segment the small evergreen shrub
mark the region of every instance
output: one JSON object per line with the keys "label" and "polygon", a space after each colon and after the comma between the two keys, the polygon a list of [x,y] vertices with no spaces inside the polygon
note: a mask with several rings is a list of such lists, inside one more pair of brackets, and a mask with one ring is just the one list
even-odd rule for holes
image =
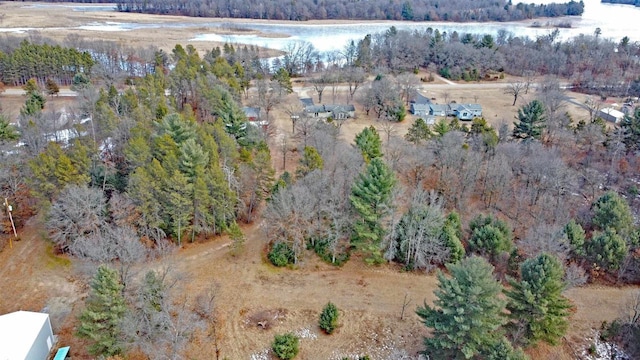
{"label": "small evergreen shrub", "polygon": [[279,242],[274,244],[268,254],[268,258],[270,262],[274,265],[278,267],[283,267],[289,264],[294,264],[294,253],[290,246],[283,242]]}
{"label": "small evergreen shrub", "polygon": [[288,333],[281,335],[276,335],[272,344],[272,349],[278,358],[283,360],[287,360],[294,359],[297,355],[299,351],[299,339],[292,333]]}
{"label": "small evergreen shrub", "polygon": [[321,259],[327,263],[337,266],[341,266],[346,263],[349,259],[350,255],[348,251],[345,251],[334,254],[331,251],[329,247],[329,241],[325,239],[317,239],[314,241],[308,241],[307,246],[307,250],[313,250]]}
{"label": "small evergreen shrub", "polygon": [[337,307],[333,303],[329,302],[324,308],[320,316],[319,323],[319,327],[328,334],[331,334],[335,330],[337,326],[338,316],[339,315]]}

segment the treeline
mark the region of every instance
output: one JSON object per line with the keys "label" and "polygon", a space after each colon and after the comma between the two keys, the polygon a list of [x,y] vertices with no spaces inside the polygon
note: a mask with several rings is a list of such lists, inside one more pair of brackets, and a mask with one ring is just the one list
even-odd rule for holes
{"label": "treeline", "polygon": [[625,37],[618,41],[602,38],[597,35],[581,35],[565,41],[558,40],[558,30],[536,38],[518,37],[505,31],[499,31],[496,37],[489,35],[461,34],[457,32],[445,33],[431,29],[424,31],[398,31],[393,27],[385,32],[367,36],[359,42],[349,44],[342,53],[348,63],[367,69],[386,69],[393,72],[408,72],[420,67],[431,69],[450,79],[478,80],[491,77],[502,71],[516,75],[554,75],[569,79],[575,87],[590,92],[605,95],[627,95],[627,91],[637,91],[636,85],[640,69],[636,60],[640,53],[640,44]]}
{"label": "treeline", "polygon": [[636,0],[601,0],[602,3],[622,4],[626,4],[631,5],[640,6],[640,1]]}
{"label": "treeline", "polygon": [[15,86],[22,86],[30,79],[34,78],[40,83],[44,84],[48,78],[62,85],[70,85],[75,74],[80,73],[90,73],[95,63],[89,51],[80,51],[74,48],[64,47],[59,45],[36,44],[23,40],[17,48],[6,51],[0,51],[0,82]]}
{"label": "treeline", "polygon": [[[157,69],[167,69],[171,61],[170,54],[151,46],[138,48],[134,48],[116,42],[100,40],[89,40],[70,33],[62,42],[57,42],[34,33],[26,37],[7,35],[0,38],[0,81],[7,85],[24,86],[29,79],[35,79],[42,87],[49,80],[63,86],[72,85],[74,76],[80,73],[91,77],[95,80],[117,83],[126,79],[136,79],[155,73]],[[208,58],[220,55],[224,51],[229,63],[238,66],[242,63],[248,74],[267,71],[258,49],[254,46],[238,47],[237,51],[233,46],[227,45],[222,49],[213,49]],[[240,88],[240,83],[248,81],[244,79],[231,83],[236,90]],[[216,71],[226,73],[227,69],[221,69],[222,64],[219,60]]]}
{"label": "treeline", "polygon": [[259,2],[230,0],[201,0],[197,1],[177,0],[116,0],[118,11],[192,16],[197,17],[215,17],[305,21],[330,19],[369,20],[444,21],[464,22],[479,21],[512,21],[542,17],[553,17],[583,14],[584,2],[571,1],[566,3],[556,3],[545,5],[537,5],[520,3],[513,6],[511,2],[482,0],[478,1],[462,0],[454,0],[443,2],[421,1],[388,1],[384,0],[366,1],[353,0],[349,1],[335,0],[318,1],[312,0],[291,1],[286,4],[273,0]]}

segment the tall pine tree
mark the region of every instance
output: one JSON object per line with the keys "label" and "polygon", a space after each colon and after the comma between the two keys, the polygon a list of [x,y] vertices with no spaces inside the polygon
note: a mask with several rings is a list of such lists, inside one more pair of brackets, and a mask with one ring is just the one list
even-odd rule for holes
{"label": "tall pine tree", "polygon": [[364,173],[359,174],[358,178],[353,185],[350,198],[351,204],[359,216],[359,218],[354,225],[354,243],[372,256],[368,260],[375,262],[381,261],[380,246],[381,241],[384,235],[384,230],[382,222],[383,218],[390,212],[391,198],[392,191],[396,182],[395,176],[389,167],[379,158],[373,158],[367,167]]}
{"label": "tall pine tree", "polygon": [[563,283],[562,278],[564,274],[562,265],[558,259],[548,254],[543,253],[534,258],[526,260],[521,267],[521,282],[510,281],[512,288],[505,292],[509,300],[507,305],[512,321],[511,327],[513,328],[512,336],[516,342],[528,345],[535,345],[539,340],[555,345],[567,330],[569,310],[571,306],[568,300],[562,296]]}
{"label": "tall pine tree", "polygon": [[463,359],[480,358],[494,352],[496,347],[505,340],[501,329],[507,319],[503,314],[506,302],[500,296],[503,289],[501,284],[493,277],[493,267],[483,258],[475,256],[464,259],[456,264],[448,264],[447,268],[452,276],[446,276],[440,271],[437,276],[439,281],[438,288],[435,292],[436,298],[433,308],[425,303],[423,307],[418,307],[416,312],[426,326],[432,330],[432,336],[424,339],[425,349],[422,353],[434,359]]}
{"label": "tall pine tree", "polygon": [[523,106],[518,111],[517,119],[519,121],[514,123],[513,137],[526,140],[535,139],[540,139],[542,132],[545,127],[544,106],[539,100],[534,100]]}
{"label": "tall pine tree", "polygon": [[91,283],[91,292],[87,301],[87,307],[80,316],[80,325],[78,329],[78,336],[85,338],[90,339],[92,343],[89,347],[89,353],[96,356],[112,356],[122,353],[121,334],[121,322],[127,310],[124,298],[122,294],[123,286],[119,281],[118,273],[102,264],[98,269]]}
{"label": "tall pine tree", "polygon": [[379,135],[375,127],[371,126],[364,129],[356,135],[355,140],[356,145],[362,153],[364,159],[367,163],[374,159],[382,156],[382,143]]}

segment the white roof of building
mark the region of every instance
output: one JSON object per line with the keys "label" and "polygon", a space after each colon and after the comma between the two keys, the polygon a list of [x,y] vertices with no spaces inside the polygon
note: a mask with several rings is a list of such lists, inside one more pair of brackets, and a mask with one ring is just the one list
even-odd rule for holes
{"label": "white roof of building", "polygon": [[18,311],[0,316],[0,360],[21,360],[26,358],[34,342],[48,319],[49,315],[44,313],[31,312],[27,311]]}
{"label": "white roof of building", "polygon": [[603,108],[599,110],[601,111],[600,112],[607,114],[616,118],[622,118],[626,115],[620,111],[617,110],[612,108]]}

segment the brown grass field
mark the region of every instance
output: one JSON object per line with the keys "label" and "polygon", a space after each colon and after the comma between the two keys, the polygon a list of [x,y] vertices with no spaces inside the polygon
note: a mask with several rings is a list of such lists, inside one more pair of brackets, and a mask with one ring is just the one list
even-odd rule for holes
{"label": "brown grass field", "polygon": [[[314,256],[305,257],[297,269],[276,269],[264,260],[265,239],[259,225],[244,227],[247,239],[243,253],[238,256],[230,256],[225,236],[200,243],[188,244],[168,259],[145,265],[139,272],[151,268],[172,267],[172,272],[181,274],[183,279],[179,297],[189,302],[196,294],[216,284],[218,291],[216,302],[220,318],[219,325],[221,356],[231,359],[248,359],[267,350],[275,334],[292,331],[302,335],[300,359],[339,359],[343,357],[368,354],[374,359],[383,359],[395,348],[406,349],[410,355],[421,349],[421,337],[429,334],[414,314],[416,306],[434,301],[433,291],[438,284],[434,275],[420,273],[406,273],[393,266],[367,267],[357,256],[340,269],[319,262]],[[38,311],[47,306],[52,315],[53,330],[60,335],[60,345],[72,345],[73,359],[89,359],[80,340],[73,337],[76,316],[82,308],[87,287],[66,256],[54,255],[41,233],[40,224],[34,219],[19,234],[22,239],[0,253],[0,289],[0,314],[20,309]],[[592,285],[565,292],[576,307],[565,342],[559,347],[540,346],[529,351],[533,359],[579,359],[576,353],[589,346],[585,338],[592,335],[592,329],[619,316],[620,307],[634,289]],[[329,300],[340,308],[340,327],[332,336],[324,335],[317,326],[318,313]],[[214,359],[214,350],[210,341],[197,336],[188,349],[188,359]],[[409,301],[404,320],[399,320],[405,293]],[[267,321],[267,330],[257,325],[257,321]]]}

